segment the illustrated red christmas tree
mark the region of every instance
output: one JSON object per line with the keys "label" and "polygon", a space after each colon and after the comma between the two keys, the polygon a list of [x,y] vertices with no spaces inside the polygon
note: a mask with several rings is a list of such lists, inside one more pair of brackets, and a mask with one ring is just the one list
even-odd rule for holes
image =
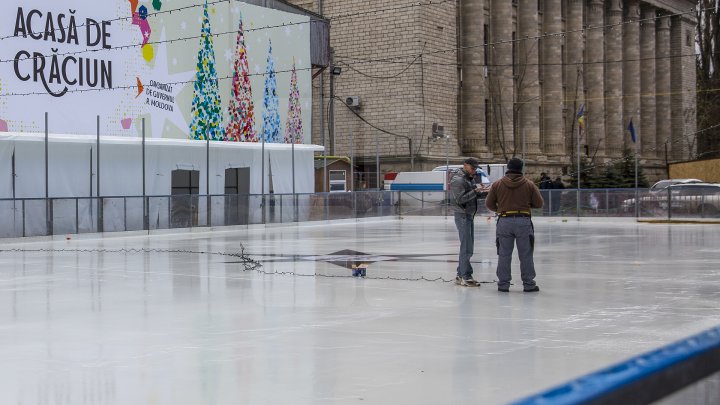
{"label": "illustrated red christmas tree", "polygon": [[228,112],[229,120],[225,129],[226,140],[230,141],[253,142],[258,142],[257,134],[254,129],[254,109],[252,99],[252,92],[249,73],[249,67],[243,29],[242,14],[240,18],[235,54],[234,69],[230,102],[228,108]]}
{"label": "illustrated red christmas tree", "polygon": [[289,100],[288,115],[285,134],[285,143],[294,143],[293,142],[300,144],[304,143],[302,124],[302,117],[300,101],[300,94],[298,86],[296,68],[294,58],[291,75],[291,80]]}

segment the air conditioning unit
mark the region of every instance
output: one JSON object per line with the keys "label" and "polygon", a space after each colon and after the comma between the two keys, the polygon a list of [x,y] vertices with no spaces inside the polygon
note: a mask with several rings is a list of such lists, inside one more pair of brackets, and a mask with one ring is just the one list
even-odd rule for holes
{"label": "air conditioning unit", "polygon": [[444,126],[436,122],[432,124],[432,136],[435,138],[440,138],[444,137]]}
{"label": "air conditioning unit", "polygon": [[345,102],[347,106],[352,107],[359,107],[361,103],[361,101],[360,96],[350,96],[346,98]]}

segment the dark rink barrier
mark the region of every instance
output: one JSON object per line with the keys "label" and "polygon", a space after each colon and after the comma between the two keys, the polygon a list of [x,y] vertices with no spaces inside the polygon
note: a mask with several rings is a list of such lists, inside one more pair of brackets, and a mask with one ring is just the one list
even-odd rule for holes
{"label": "dark rink barrier", "polygon": [[704,332],[630,359],[626,361],[578,378],[548,390],[512,403],[512,405],[569,404],[645,404],[657,402],[659,404],[720,404],[720,335],[720,326]]}

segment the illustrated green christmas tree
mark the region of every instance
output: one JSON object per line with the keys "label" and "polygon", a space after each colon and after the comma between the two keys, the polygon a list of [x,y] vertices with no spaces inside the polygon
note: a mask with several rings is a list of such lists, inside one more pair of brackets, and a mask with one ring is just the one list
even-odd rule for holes
{"label": "illustrated green christmas tree", "polygon": [[272,44],[270,40],[265,79],[264,100],[263,121],[263,136],[266,142],[281,143],[283,138],[280,132],[279,102],[277,92],[275,67],[272,55]]}
{"label": "illustrated green christmas tree", "polygon": [[194,84],[194,93],[191,112],[192,116],[189,135],[191,139],[202,140],[208,139],[213,140],[224,140],[224,133],[222,123],[222,112],[217,73],[215,66],[215,57],[207,4],[206,0],[203,9],[203,17],[200,42],[200,47],[196,69],[196,80]]}
{"label": "illustrated green christmas tree", "polygon": [[285,143],[296,143],[300,144],[304,143],[302,123],[302,117],[300,101],[300,94],[297,81],[297,75],[295,62],[293,58],[293,63],[291,75],[290,93],[289,98],[288,116],[286,124],[285,139]]}
{"label": "illustrated green christmas tree", "polygon": [[226,140],[230,141],[253,142],[257,142],[258,138],[254,128],[254,112],[248,62],[244,34],[242,15],[240,15],[239,29],[238,29],[236,45],[233,77],[230,102],[228,108],[228,112],[229,120],[225,130]]}

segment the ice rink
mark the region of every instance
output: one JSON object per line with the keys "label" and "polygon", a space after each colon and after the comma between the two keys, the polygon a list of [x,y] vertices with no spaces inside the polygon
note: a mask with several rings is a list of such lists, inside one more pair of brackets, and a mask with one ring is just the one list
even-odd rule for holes
{"label": "ice rink", "polygon": [[[627,219],[537,219],[535,259],[541,293],[522,293],[517,260],[513,261],[514,283],[509,294],[496,292],[494,222],[482,216],[476,220],[475,278],[487,282],[479,288],[459,287],[450,282],[417,280],[453,279],[459,244],[452,217],[409,217],[401,218],[193,232],[45,241],[3,240],[0,256],[0,404],[170,404],[174,405],[237,404],[502,404],[720,324],[720,224],[646,224]],[[365,279],[350,277],[352,264],[369,263]],[[263,265],[253,271],[242,257],[222,254],[241,251]]]}

